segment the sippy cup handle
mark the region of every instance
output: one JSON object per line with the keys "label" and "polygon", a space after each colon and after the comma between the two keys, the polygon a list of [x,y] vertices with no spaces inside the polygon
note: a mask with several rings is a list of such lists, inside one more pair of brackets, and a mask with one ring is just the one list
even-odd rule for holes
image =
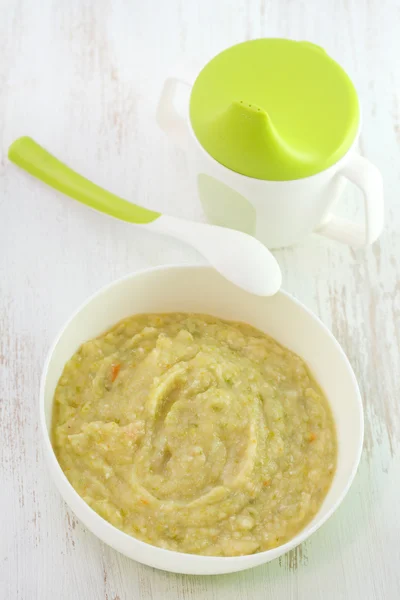
{"label": "sippy cup handle", "polygon": [[364,200],[365,224],[360,225],[329,213],[316,232],[327,237],[352,246],[366,246],[375,242],[383,230],[384,218],[383,183],[380,171],[371,162],[357,154],[353,154],[349,161],[337,172],[353,183],[363,192]]}
{"label": "sippy cup handle", "polygon": [[188,115],[189,93],[192,85],[181,79],[170,77],[164,83],[157,109],[156,118],[158,124],[163,131],[172,138],[175,143],[182,148],[186,148],[189,134],[187,119]]}

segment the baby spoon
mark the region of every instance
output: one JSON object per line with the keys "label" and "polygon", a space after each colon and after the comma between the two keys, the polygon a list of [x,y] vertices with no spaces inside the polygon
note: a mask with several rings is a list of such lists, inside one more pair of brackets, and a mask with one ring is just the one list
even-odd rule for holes
{"label": "baby spoon", "polygon": [[250,293],[262,296],[269,296],[275,294],[281,286],[281,271],[274,257],[262,243],[245,233],[213,225],[199,223],[164,215],[129,202],[103,189],[77,173],[57,159],[29,137],[21,137],[10,146],[8,155],[10,160],[33,176],[59,191],[99,211],[157,233],[168,235],[181,240],[190,245],[203,255],[218,272],[233,283]]}

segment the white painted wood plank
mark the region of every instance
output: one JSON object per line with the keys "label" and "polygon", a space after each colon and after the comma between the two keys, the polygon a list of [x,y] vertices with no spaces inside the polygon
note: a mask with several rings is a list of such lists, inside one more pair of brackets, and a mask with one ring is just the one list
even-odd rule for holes
{"label": "white painted wood plank", "polygon": [[[0,539],[0,597],[9,600],[84,599],[248,600],[300,598],[310,600],[371,599],[394,600],[399,597],[400,473],[399,351],[400,333],[400,69],[400,8],[397,0],[343,0],[339,2],[246,0],[159,1],[73,0],[67,2],[2,0],[0,26],[0,421],[1,524]],[[363,105],[364,124],[360,144],[363,153],[381,168],[385,182],[387,223],[384,235],[372,249],[355,251],[314,237],[294,248],[275,252],[284,272],[284,286],[320,316],[342,343],[359,377],[366,411],[366,441],[361,467],[348,497],[329,523],[301,547],[277,561],[242,574],[211,578],[179,576],[148,569],[112,551],[76,522],[49,479],[43,460],[36,412],[39,378],[45,354],[58,328],[84,298],[106,282],[138,268],[165,263],[199,261],[197,254],[176,242],[149,235],[103,217],[37,184],[6,162],[6,148],[17,136],[28,133],[90,178],[124,196],[169,213],[202,219],[184,153],[172,146],[155,125],[154,114],[163,79],[189,57],[200,64],[231,43],[260,36],[286,36],[320,43],[347,69],[357,85]],[[361,218],[358,194],[349,188],[339,210]]]}

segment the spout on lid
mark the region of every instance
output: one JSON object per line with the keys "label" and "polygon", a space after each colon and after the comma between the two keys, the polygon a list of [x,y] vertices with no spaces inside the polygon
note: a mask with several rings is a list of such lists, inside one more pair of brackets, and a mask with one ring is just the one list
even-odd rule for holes
{"label": "spout on lid", "polygon": [[208,125],[208,134],[213,144],[213,154],[214,158],[229,168],[240,173],[244,173],[248,176],[260,179],[269,179],[272,172],[275,178],[278,170],[295,172],[297,164],[303,165],[306,157],[301,155],[288,145],[276,129],[267,112],[262,108],[254,104],[241,100],[232,102],[223,113],[214,118]]}

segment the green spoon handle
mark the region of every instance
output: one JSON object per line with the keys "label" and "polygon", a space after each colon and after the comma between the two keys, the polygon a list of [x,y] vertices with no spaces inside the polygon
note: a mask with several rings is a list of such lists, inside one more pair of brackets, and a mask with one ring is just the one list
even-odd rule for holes
{"label": "green spoon handle", "polygon": [[146,224],[156,220],[160,214],[129,202],[103,189],[77,173],[53,156],[31,138],[26,136],[18,139],[10,146],[8,156],[11,161],[38,179],[59,191],[75,199],[84,204],[116,218],[129,222],[139,224]]}

